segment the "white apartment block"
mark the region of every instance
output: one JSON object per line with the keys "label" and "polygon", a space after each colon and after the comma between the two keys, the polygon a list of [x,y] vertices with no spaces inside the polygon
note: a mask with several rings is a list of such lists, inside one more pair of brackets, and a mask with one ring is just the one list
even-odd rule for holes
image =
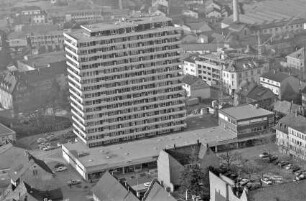
{"label": "white apartment block", "polygon": [[92,147],[158,135],[183,130],[186,126],[185,120],[186,114],[181,80],[180,67],[181,62],[180,55],[180,29],[173,27],[171,19],[163,17],[149,17],[145,18],[134,18],[110,24],[105,23],[82,26],[81,30],[69,33],[64,33],[65,41],[65,48],[67,60],[69,86],[74,133],[88,146]]}
{"label": "white apartment block", "polygon": [[191,56],[186,58],[183,60],[182,71],[183,69],[183,74],[186,75],[188,74],[191,75],[198,77],[198,67],[196,63],[197,56]]}

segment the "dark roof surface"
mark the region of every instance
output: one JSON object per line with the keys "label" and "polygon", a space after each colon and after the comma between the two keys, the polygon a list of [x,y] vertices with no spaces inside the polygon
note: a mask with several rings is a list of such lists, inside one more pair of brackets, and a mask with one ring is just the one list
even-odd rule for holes
{"label": "dark roof surface", "polygon": [[188,74],[187,74],[183,77],[182,82],[189,85],[195,84],[194,83],[201,79],[202,78],[199,78],[195,76]]}
{"label": "dark roof surface", "polygon": [[288,114],[296,112],[300,110],[301,106],[288,101],[278,101],[274,103],[274,111],[284,114]]}
{"label": "dark roof surface", "polygon": [[271,80],[279,82],[281,82],[287,78],[291,76],[287,74],[282,72],[278,72],[274,73],[273,71],[269,71],[271,72],[264,73],[261,77]]}
{"label": "dark roof surface", "polygon": [[12,130],[6,126],[0,123],[0,136],[5,135],[11,134],[15,134],[15,131]]}
{"label": "dark roof surface", "polygon": [[169,193],[156,181],[150,186],[150,187],[148,191],[145,199],[143,200],[146,201],[178,201]]}
{"label": "dark roof surface", "polygon": [[277,126],[277,128],[280,128],[282,126],[279,124],[287,125],[285,126],[290,127],[294,129],[303,133],[306,133],[306,118],[300,115],[292,114],[293,113],[286,115],[286,116],[279,120],[279,122]]}
{"label": "dark roof surface", "polygon": [[108,172],[106,172],[92,190],[95,196],[104,201],[139,201],[139,200],[132,192],[127,190],[121,183]]}
{"label": "dark roof surface", "polygon": [[256,86],[250,90],[246,96],[246,97],[257,101],[264,100],[272,98],[275,98],[275,95],[271,90],[260,85],[258,85]]}

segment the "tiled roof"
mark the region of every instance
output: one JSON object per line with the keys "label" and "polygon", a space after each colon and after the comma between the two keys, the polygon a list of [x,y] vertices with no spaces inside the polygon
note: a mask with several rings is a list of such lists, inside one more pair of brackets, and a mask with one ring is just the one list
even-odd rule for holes
{"label": "tiled roof", "polygon": [[187,26],[190,27],[191,30],[194,30],[202,32],[208,32],[212,31],[211,27],[206,23],[208,22],[203,21],[201,22],[188,23]]}
{"label": "tiled roof", "polygon": [[256,86],[250,90],[246,96],[246,97],[257,101],[262,100],[270,99],[271,98],[275,98],[275,96],[273,92],[271,90],[260,85],[258,85]]}
{"label": "tiled roof", "polygon": [[159,181],[153,181],[151,185],[146,193],[145,198],[143,201],[177,201],[174,197],[163,188],[158,182]]}
{"label": "tiled roof", "polygon": [[100,200],[107,201],[139,201],[139,200],[132,192],[128,190],[114,177],[108,172],[106,172],[92,190],[94,195]]}
{"label": "tiled roof", "polygon": [[282,126],[280,124],[287,125],[285,126],[290,127],[301,132],[306,134],[306,118],[300,115],[297,115],[292,113],[287,115],[281,119],[279,121],[278,126]]}
{"label": "tiled roof", "polygon": [[182,82],[189,85],[195,84],[194,83],[201,79],[202,78],[199,78],[195,76],[188,74],[187,74],[183,77]]}
{"label": "tiled roof", "polygon": [[266,73],[265,72],[262,76],[261,74],[261,77],[271,80],[278,82],[281,82],[287,78],[291,76],[287,74],[282,72],[275,72],[271,71]]}
{"label": "tiled roof", "polygon": [[303,106],[298,105],[288,101],[277,101],[276,103],[275,101],[274,107],[274,111],[284,114],[288,114],[298,112],[301,108]]}

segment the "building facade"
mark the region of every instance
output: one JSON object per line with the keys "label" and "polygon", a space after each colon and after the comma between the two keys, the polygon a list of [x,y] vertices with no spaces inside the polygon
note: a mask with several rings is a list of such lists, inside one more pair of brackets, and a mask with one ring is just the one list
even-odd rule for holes
{"label": "building facade", "polygon": [[74,133],[79,137],[81,141],[90,147],[105,145],[118,142],[132,140],[181,130],[186,127],[185,119],[186,114],[179,65],[181,64],[180,57],[180,30],[174,27],[170,19],[163,17],[140,18],[122,21],[112,24],[98,24],[82,26],[82,30],[71,33],[65,33],[65,47],[67,60],[70,97],[71,102]]}
{"label": "building facade", "polygon": [[300,90],[300,82],[298,78],[289,75],[285,73],[280,72],[276,72],[270,71],[260,76],[260,84],[264,87],[269,89],[276,95],[277,95],[280,100],[286,100],[291,101],[295,99]]}
{"label": "building facade", "polygon": [[274,113],[264,109],[260,108],[256,105],[242,105],[240,106],[227,108],[219,110],[219,123],[224,129],[236,134],[238,138],[247,137],[257,135],[268,132],[274,125]]}
{"label": "building facade", "polygon": [[234,94],[235,91],[240,88],[240,87],[243,82],[243,81],[259,83],[260,81],[260,76],[269,70],[269,63],[254,58],[248,57],[242,57],[244,58],[240,58],[232,60],[228,66],[223,70],[222,79],[223,84],[224,88],[226,88],[229,94]]}
{"label": "building facade", "polygon": [[292,53],[287,56],[286,55],[287,63],[287,67],[288,67],[299,72],[305,72],[305,49],[304,47]]}
{"label": "building facade", "polygon": [[302,116],[295,114],[292,113],[280,119],[280,120],[276,127],[276,136],[277,142],[276,140],[280,152],[299,158],[306,160],[306,147],[305,149],[306,143],[306,118]]}

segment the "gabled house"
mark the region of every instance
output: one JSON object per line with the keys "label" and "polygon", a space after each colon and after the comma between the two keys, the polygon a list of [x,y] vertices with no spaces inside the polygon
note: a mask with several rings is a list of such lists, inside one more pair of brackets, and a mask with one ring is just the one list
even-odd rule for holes
{"label": "gabled house", "polygon": [[249,83],[245,86],[242,87],[235,93],[234,98],[234,102],[236,106],[238,105],[247,103],[248,104],[258,104],[259,107],[266,109],[271,109],[276,99],[276,95],[269,89],[257,84],[257,83],[252,82],[254,83]]}
{"label": "gabled house", "polygon": [[183,78],[182,80],[183,84],[183,89],[185,89],[188,98],[189,97],[198,97],[202,99],[207,99],[211,98],[211,89],[209,85],[203,80],[202,79],[192,75],[186,74]]}
{"label": "gabled house", "polygon": [[268,88],[276,95],[277,95],[280,100],[285,100],[290,101],[295,100],[297,99],[300,92],[300,80],[297,78],[289,75],[285,73],[281,72],[270,71],[261,75],[260,79],[260,83],[263,87]]}
{"label": "gabled house", "polygon": [[63,195],[61,191],[58,187],[58,181],[53,172],[50,168],[44,161],[37,158],[28,152],[25,152],[27,160],[24,162],[20,161],[19,163],[15,163],[14,166],[10,167],[8,174],[10,178],[10,183],[4,192],[0,197],[1,201],[23,200],[32,201],[41,201],[46,199],[51,200],[58,201],[63,199]]}
{"label": "gabled house", "polygon": [[170,193],[166,191],[163,187],[157,180],[153,180],[150,186],[144,196],[142,200],[143,201],[177,201]]}
{"label": "gabled house", "polygon": [[212,30],[212,29],[208,24],[206,21],[203,21],[199,22],[195,22],[187,23],[186,26],[188,26],[193,33],[204,33],[211,32]]}
{"label": "gabled house", "polygon": [[295,113],[302,115],[304,114],[304,108],[300,105],[294,104],[293,102],[285,101],[276,101],[274,104],[273,110],[275,113],[277,118],[280,118],[290,114]]}
{"label": "gabled house", "polygon": [[158,180],[162,183],[164,187],[169,187],[171,192],[175,190],[180,184],[180,177],[181,173],[184,169],[184,167],[192,164],[194,159],[197,163],[202,169],[206,169],[210,166],[215,167],[219,167],[219,159],[216,155],[208,146],[203,144],[197,143],[196,145],[163,150],[160,152],[157,163],[158,169]]}
{"label": "gabled house", "polygon": [[121,183],[113,176],[112,176],[107,170],[102,177],[92,190],[93,194],[93,197],[94,201],[139,201],[132,188],[127,184],[123,184]]}

